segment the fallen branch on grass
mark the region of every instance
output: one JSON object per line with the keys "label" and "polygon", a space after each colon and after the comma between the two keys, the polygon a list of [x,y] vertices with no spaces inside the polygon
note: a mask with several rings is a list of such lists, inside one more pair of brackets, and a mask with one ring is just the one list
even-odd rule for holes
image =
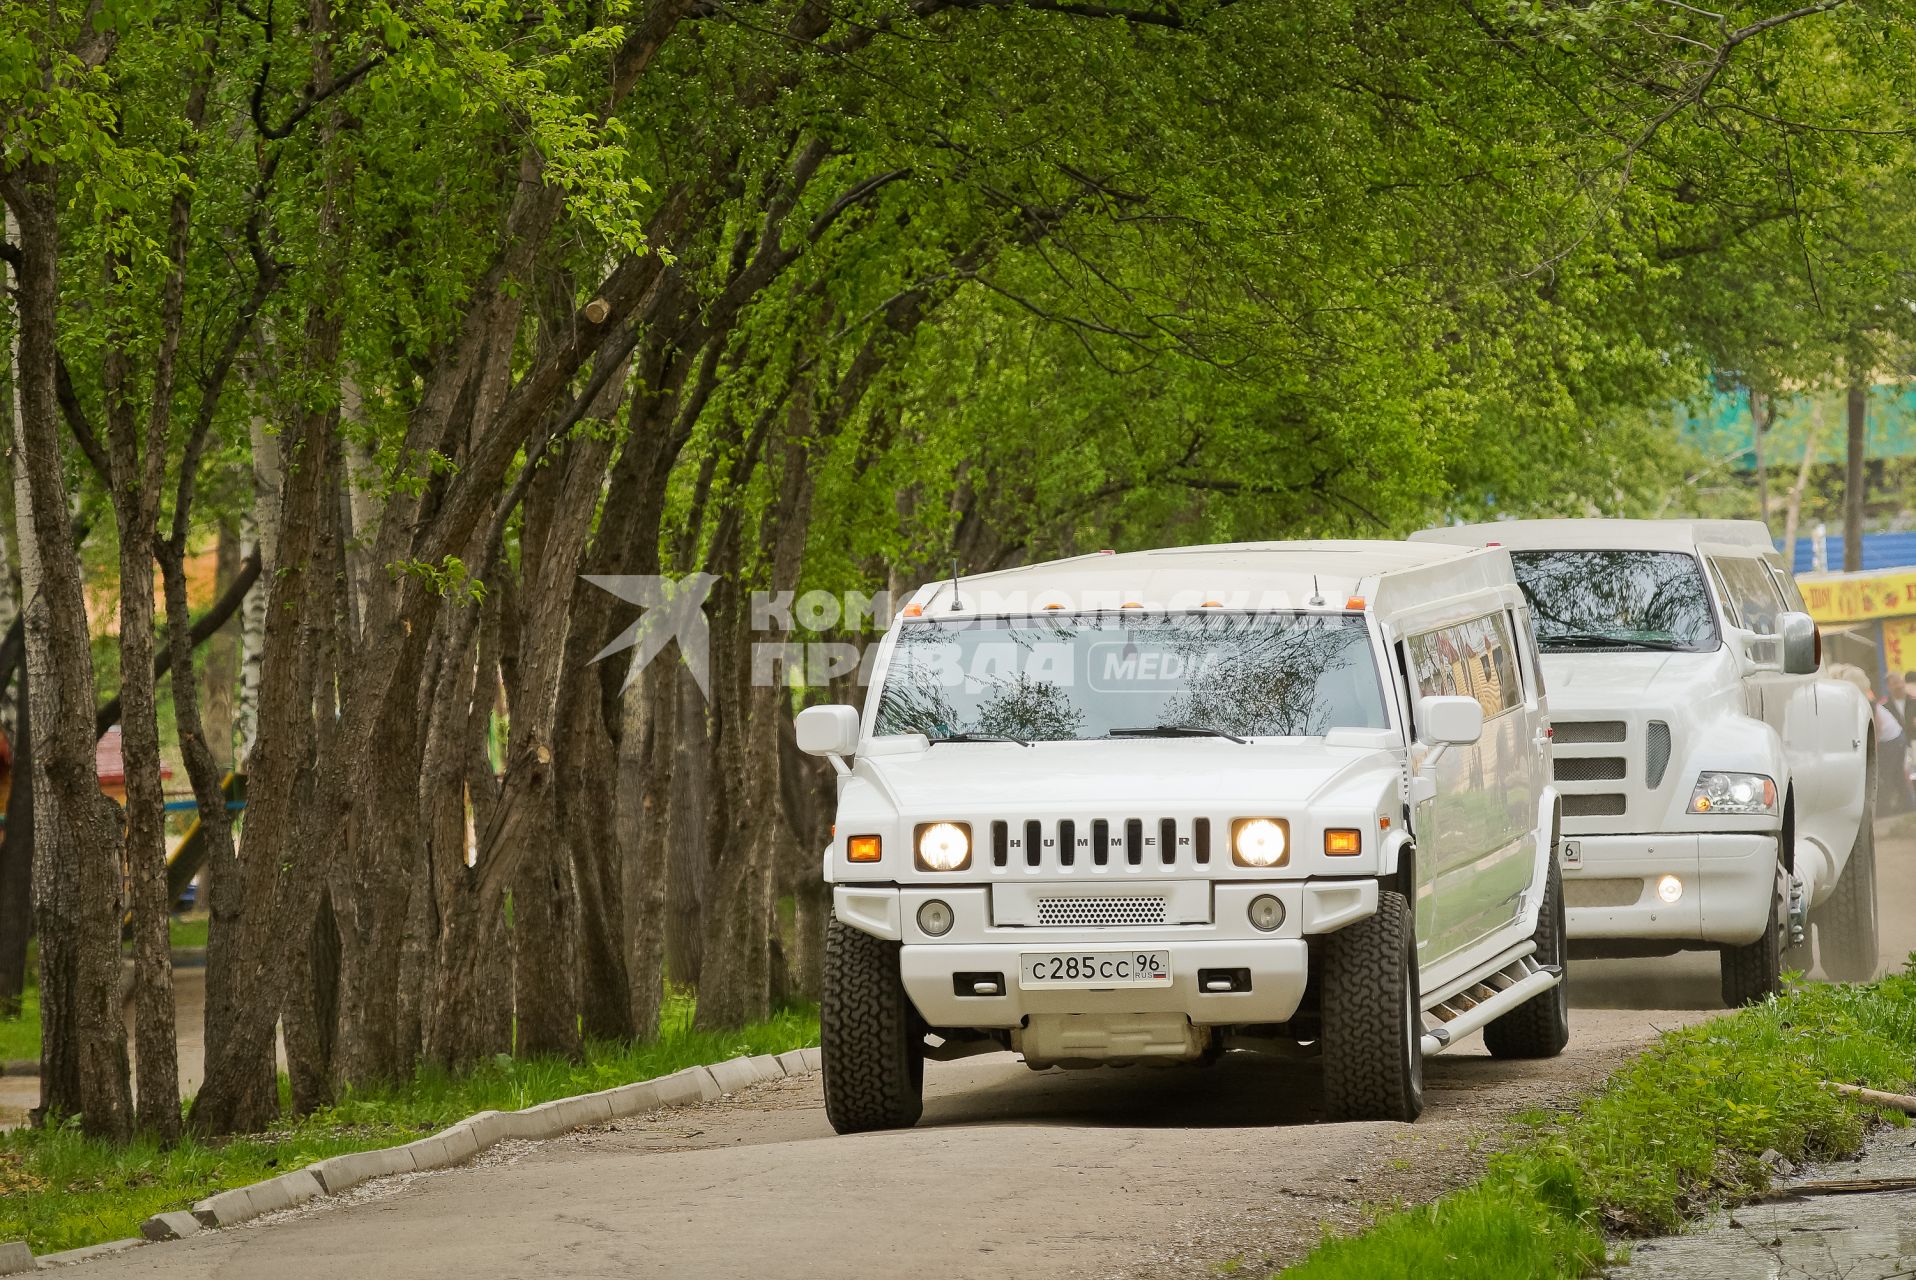
{"label": "fallen branch on grass", "polygon": [[1898,1109],[1909,1115],[1916,1116],[1916,1096],[1881,1091],[1849,1084],[1825,1081],[1826,1086],[1840,1093],[1849,1094],[1871,1104]]}
{"label": "fallen branch on grass", "polygon": [[1916,1190],[1916,1176],[1892,1176],[1894,1177],[1837,1179],[1815,1181],[1788,1186],[1771,1188],[1750,1198],[1750,1202],[1758,1203],[1788,1200],[1800,1197],[1879,1193]]}

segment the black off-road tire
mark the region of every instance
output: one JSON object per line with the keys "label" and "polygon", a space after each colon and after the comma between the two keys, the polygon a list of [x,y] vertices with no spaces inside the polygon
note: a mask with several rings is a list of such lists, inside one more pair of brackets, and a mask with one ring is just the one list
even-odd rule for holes
{"label": "black off-road tire", "polygon": [[821,1009],[821,1047],[824,1098],[828,1120],[839,1134],[913,1126],[922,1114],[925,1028],[903,989],[899,966],[900,943],[878,939],[832,917],[828,924]]}
{"label": "black off-road tire", "polygon": [[1570,1031],[1567,986],[1567,926],[1561,874],[1554,855],[1546,875],[1545,892],[1533,938],[1537,947],[1533,956],[1539,964],[1555,966],[1566,975],[1557,985],[1487,1024],[1484,1029],[1485,1046],[1493,1057],[1507,1059],[1538,1059],[1559,1056],[1568,1043]]}
{"label": "black off-road tire", "polygon": [[1327,936],[1322,953],[1322,1054],[1325,1112],[1331,1121],[1386,1120],[1413,1122],[1423,1109],[1423,1070],[1417,960],[1412,911],[1402,894],[1382,890],[1376,914]]}
{"label": "black off-road tire", "polygon": [[1862,822],[1847,863],[1829,900],[1813,912],[1818,953],[1824,973],[1840,982],[1865,982],[1875,977],[1878,961],[1878,912],[1872,802],[1865,806]]}
{"label": "black off-road tire", "polygon": [[1756,1004],[1773,994],[1781,994],[1786,925],[1778,921],[1788,913],[1788,875],[1778,863],[1768,924],[1762,936],[1753,943],[1723,947],[1720,954],[1721,996],[1726,1007],[1735,1008]]}

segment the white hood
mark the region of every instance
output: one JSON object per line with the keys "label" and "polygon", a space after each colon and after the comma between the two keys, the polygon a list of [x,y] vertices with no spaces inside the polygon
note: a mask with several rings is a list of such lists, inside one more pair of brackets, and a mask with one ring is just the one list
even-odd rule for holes
{"label": "white hood", "polygon": [[1361,776],[1396,772],[1400,766],[1390,752],[1373,748],[1333,747],[1311,739],[1240,743],[1206,738],[1140,738],[1120,741],[1046,742],[1027,747],[1000,743],[951,743],[901,755],[861,755],[857,772],[889,798],[901,816],[914,817],[951,812],[956,804],[1006,813],[1033,811],[1123,812],[1148,799],[1149,807],[1229,808],[1237,804],[1301,803],[1318,799]]}
{"label": "white hood", "polygon": [[1727,647],[1701,653],[1627,652],[1548,653],[1541,657],[1552,717],[1561,718],[1566,714],[1694,704],[1722,691],[1737,689],[1737,672]]}

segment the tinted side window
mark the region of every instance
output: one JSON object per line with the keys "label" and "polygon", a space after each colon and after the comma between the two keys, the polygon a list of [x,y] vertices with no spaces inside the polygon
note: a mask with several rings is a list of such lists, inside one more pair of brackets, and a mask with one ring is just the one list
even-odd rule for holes
{"label": "tinted side window", "polygon": [[1478,700],[1488,720],[1515,706],[1521,701],[1521,688],[1512,659],[1509,634],[1501,615],[1491,615],[1463,624],[1456,629],[1464,656],[1463,665],[1468,673],[1471,694]]}
{"label": "tinted side window", "polygon": [[1792,576],[1782,565],[1780,557],[1770,558],[1766,557],[1765,561],[1781,593],[1788,611],[1807,612],[1807,608],[1800,591]]}
{"label": "tinted side window", "polygon": [[1501,708],[1506,710],[1518,706],[1524,699],[1515,646],[1507,614],[1498,614],[1486,620],[1493,633],[1494,641],[1490,656],[1497,672],[1498,684],[1502,697]]}
{"label": "tinted side window", "polygon": [[1419,697],[1469,695],[1468,686],[1460,688],[1457,680],[1459,664],[1455,628],[1445,628],[1412,636],[1407,641],[1413,674]]}
{"label": "tinted side window", "polygon": [[1523,696],[1508,626],[1504,615],[1492,615],[1408,638],[1408,647],[1419,696],[1467,696],[1477,698],[1488,720],[1521,703]]}
{"label": "tinted side window", "polygon": [[1714,557],[1713,561],[1733,612],[1740,625],[1759,634],[1775,634],[1777,615],[1784,610],[1782,598],[1766,564],[1759,559],[1735,557]]}

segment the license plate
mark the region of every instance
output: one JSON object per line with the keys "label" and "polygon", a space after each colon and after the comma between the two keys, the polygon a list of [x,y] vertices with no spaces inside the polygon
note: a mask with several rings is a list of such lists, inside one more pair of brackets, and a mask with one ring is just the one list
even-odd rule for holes
{"label": "license plate", "polygon": [[1069,951],[1021,953],[1020,989],[1156,987],[1171,985],[1171,967],[1169,951]]}

